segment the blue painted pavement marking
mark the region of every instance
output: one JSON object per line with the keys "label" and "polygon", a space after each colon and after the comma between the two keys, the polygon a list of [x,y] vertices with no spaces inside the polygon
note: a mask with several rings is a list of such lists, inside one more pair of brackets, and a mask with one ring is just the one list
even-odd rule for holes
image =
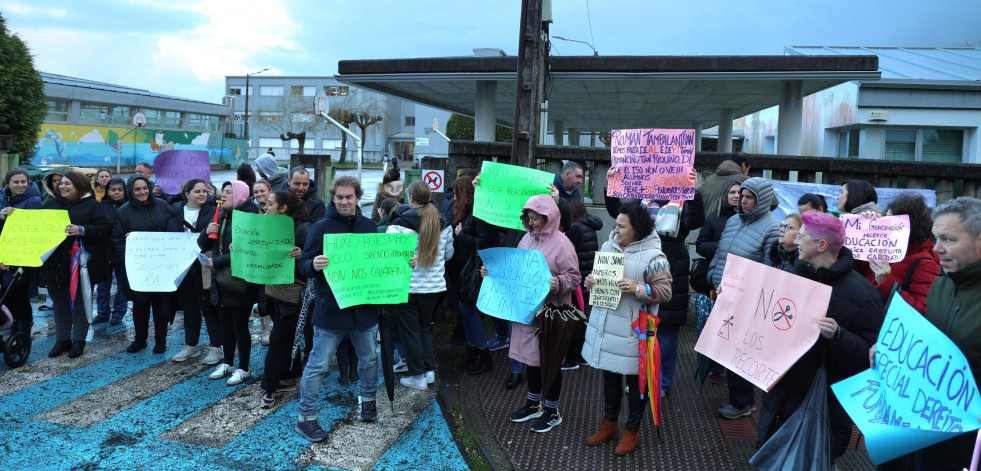
{"label": "blue painted pavement marking", "polygon": [[392,470],[470,470],[458,447],[435,399],[433,399],[425,409],[402,434],[372,469],[377,471]]}

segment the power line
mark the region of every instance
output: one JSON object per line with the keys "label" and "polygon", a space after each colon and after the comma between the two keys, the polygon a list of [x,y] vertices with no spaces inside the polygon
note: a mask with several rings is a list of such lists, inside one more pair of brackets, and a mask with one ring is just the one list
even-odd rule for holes
{"label": "power line", "polygon": [[589,5],[589,0],[586,0],[587,16],[587,18],[589,26],[591,42],[593,46],[594,48],[596,44],[593,34],[593,32],[591,22],[591,15]]}

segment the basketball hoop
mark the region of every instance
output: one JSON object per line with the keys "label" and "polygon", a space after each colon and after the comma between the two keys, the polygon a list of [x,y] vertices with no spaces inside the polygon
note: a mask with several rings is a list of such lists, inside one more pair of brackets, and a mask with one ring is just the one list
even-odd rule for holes
{"label": "basketball hoop", "polygon": [[431,127],[425,127],[424,130],[427,136],[433,132],[433,128]]}

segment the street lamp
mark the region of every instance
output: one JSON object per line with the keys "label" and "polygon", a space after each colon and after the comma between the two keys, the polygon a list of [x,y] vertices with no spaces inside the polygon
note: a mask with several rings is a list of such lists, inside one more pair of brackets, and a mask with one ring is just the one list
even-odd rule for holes
{"label": "street lamp", "polygon": [[570,39],[560,36],[552,36],[552,38],[561,40],[565,41],[582,43],[587,45],[588,46],[593,50],[594,54],[592,55],[597,56],[599,55],[597,50],[588,42],[580,40]]}
{"label": "street lamp", "polygon": [[249,146],[251,147],[251,140],[249,134],[249,96],[251,95],[249,85],[249,79],[251,75],[257,75],[270,69],[268,67],[263,69],[246,75],[245,90],[245,116],[244,133],[246,138],[249,142]]}

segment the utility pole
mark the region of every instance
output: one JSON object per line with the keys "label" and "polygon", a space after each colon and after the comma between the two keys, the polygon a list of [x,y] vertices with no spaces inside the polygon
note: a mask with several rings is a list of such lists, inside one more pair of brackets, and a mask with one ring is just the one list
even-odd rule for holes
{"label": "utility pole", "polygon": [[514,132],[512,148],[512,164],[532,168],[536,167],[535,152],[539,135],[539,123],[542,80],[543,76],[542,35],[543,30],[542,17],[543,0],[522,0],[522,5],[518,59],[516,104]]}

